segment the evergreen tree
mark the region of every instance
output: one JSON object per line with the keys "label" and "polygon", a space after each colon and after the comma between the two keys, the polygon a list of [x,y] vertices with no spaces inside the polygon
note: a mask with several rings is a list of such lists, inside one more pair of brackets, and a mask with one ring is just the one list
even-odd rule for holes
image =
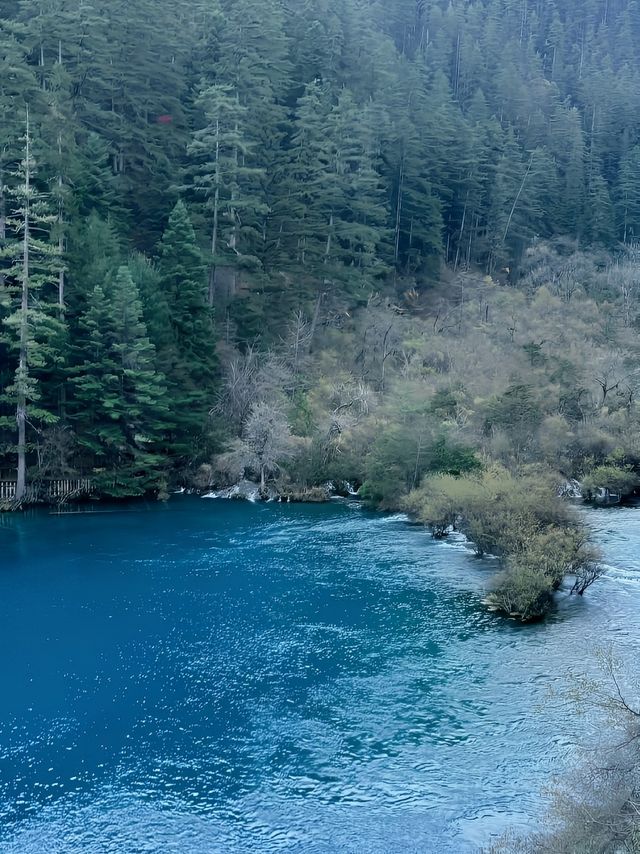
{"label": "evergreen tree", "polygon": [[383,95],[384,111],[381,126],[381,172],[385,181],[390,206],[393,249],[392,255],[395,268],[411,275],[425,264],[434,268],[442,255],[443,217],[443,204],[434,191],[428,174],[429,150],[421,123],[425,104],[424,82],[416,63],[402,64],[401,72],[393,87]]}
{"label": "evergreen tree", "polygon": [[[216,83],[230,87],[230,92],[246,113],[242,131],[245,146],[241,164],[244,168],[237,172],[238,197],[252,201],[242,212],[241,230],[245,247],[243,255],[256,257],[261,264],[268,263],[280,229],[280,223],[272,218],[271,211],[276,199],[284,161],[283,143],[287,133],[287,110],[285,102],[291,87],[289,49],[284,23],[283,0],[261,0],[260,5],[251,0],[220,0],[224,23],[219,32],[219,61],[216,71]],[[245,267],[249,258],[242,260]]]}
{"label": "evergreen tree", "polygon": [[390,269],[386,264],[391,258],[391,232],[388,226],[390,217],[388,201],[378,169],[380,140],[375,125],[377,114],[370,106],[359,108],[348,90],[343,92],[328,118],[327,134],[335,142],[334,167],[339,179],[338,189],[340,201],[335,211],[336,233],[341,249],[343,267],[359,276],[361,289],[371,287],[374,281]]}
{"label": "evergreen tree", "polygon": [[141,253],[134,253],[129,257],[127,265],[140,296],[143,308],[143,316],[149,338],[153,344],[156,352],[156,358],[155,362],[158,372],[167,377],[175,361],[175,341],[172,326],[168,294],[164,290],[161,285],[161,277],[157,264]]}
{"label": "evergreen tree", "polygon": [[5,389],[2,402],[13,410],[14,415],[3,417],[2,424],[6,427],[13,423],[17,425],[17,474],[16,501],[22,501],[27,489],[27,427],[54,422],[57,416],[41,405],[43,392],[39,374],[48,365],[54,364],[60,356],[55,349],[62,339],[61,332],[62,321],[56,313],[47,289],[58,280],[61,264],[58,249],[45,239],[56,217],[50,211],[47,201],[35,186],[35,163],[33,159],[30,117],[27,107],[23,160],[16,173],[17,185],[9,191],[7,205],[9,213],[5,221],[6,230],[1,251],[3,289],[10,299],[10,310],[4,321],[6,332],[4,338],[17,363],[12,381]]}
{"label": "evergreen tree", "polygon": [[581,236],[584,230],[586,213],[585,160],[586,155],[584,136],[580,115],[575,108],[567,108],[563,105],[556,108],[551,117],[549,140],[550,151],[558,164],[560,189],[556,204],[553,205],[552,215],[555,226],[560,232]]}
{"label": "evergreen tree", "polygon": [[280,241],[283,246],[283,254],[289,253],[304,268],[321,266],[324,262],[328,237],[327,230],[329,219],[328,212],[333,205],[335,192],[333,174],[330,169],[329,141],[324,134],[324,126],[331,111],[331,97],[329,89],[317,80],[307,86],[297,105],[287,173],[286,193],[283,197],[283,227]]}
{"label": "evergreen tree", "polygon": [[257,169],[245,164],[251,150],[245,132],[248,110],[240,104],[238,95],[226,84],[202,85],[197,102],[204,115],[204,126],[195,132],[188,150],[192,161],[193,191],[208,221],[210,236],[209,301],[213,305],[217,267],[221,265],[235,267],[242,261],[246,266],[251,266],[254,251],[259,238],[254,225],[266,211],[266,206],[254,192],[243,192],[258,175]]}
{"label": "evergreen tree", "polygon": [[593,171],[588,189],[588,195],[590,216],[588,223],[588,231],[590,242],[610,247],[615,242],[615,223],[613,207],[607,184],[599,171]]}
{"label": "evergreen tree", "polygon": [[107,288],[113,280],[117,271],[123,260],[123,249],[121,240],[111,222],[103,220],[96,212],[91,212],[85,221],[76,219],[70,232],[68,253],[69,279],[67,290],[67,316],[72,326],[86,310],[88,297],[97,283]]}
{"label": "evergreen tree", "polygon": [[618,233],[625,244],[638,241],[640,237],[640,145],[635,145],[624,156],[620,165],[616,196],[616,209],[618,229]]}
{"label": "evergreen tree", "polygon": [[504,146],[497,166],[489,216],[491,253],[488,266],[490,272],[499,266],[508,266],[511,260],[519,257],[527,241],[536,234],[536,226],[545,232],[544,212],[541,208],[542,196],[549,195],[551,188],[547,184],[549,170],[553,173],[553,168],[544,152],[536,151],[530,154],[525,162],[512,130],[510,128],[505,137]]}
{"label": "evergreen tree", "polygon": [[163,377],[155,369],[155,349],[148,338],[138,291],[127,267],[120,267],[109,294],[100,284],[96,285],[89,300],[88,308],[81,322],[87,341],[83,362],[77,367],[74,382],[76,388],[74,418],[79,444],[87,449],[92,458],[92,472],[101,492],[114,497],[140,495],[153,489],[162,491],[166,485],[165,459],[160,451],[168,419],[168,404]]}
{"label": "evergreen tree", "polygon": [[32,124],[33,122],[33,106],[40,98],[33,68],[28,63],[28,48],[24,45],[25,29],[13,21],[0,18],[0,225],[0,242],[6,238],[7,202],[7,191],[18,182],[18,167],[23,158],[24,112],[19,106],[28,103],[32,105]]}
{"label": "evergreen tree", "polygon": [[172,212],[161,242],[158,268],[160,295],[167,302],[172,339],[171,344],[172,358],[165,356],[168,390],[172,404],[173,435],[172,452],[189,464],[202,452],[202,441],[208,425],[208,414],[212,406],[216,364],[215,339],[211,311],[206,300],[206,271],[186,206],[179,200]]}

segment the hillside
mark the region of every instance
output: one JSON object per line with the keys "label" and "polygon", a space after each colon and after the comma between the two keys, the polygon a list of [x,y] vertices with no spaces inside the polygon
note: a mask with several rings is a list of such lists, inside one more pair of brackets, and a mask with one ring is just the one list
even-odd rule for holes
{"label": "hillside", "polygon": [[[276,350],[298,316],[314,328],[327,330],[328,348],[344,349],[357,326],[374,311],[376,331],[357,352],[378,393],[409,323],[416,302],[429,318],[439,302],[461,308],[445,308],[432,322],[433,345],[419,332],[415,351],[444,364],[449,357],[439,352],[440,332],[457,322],[456,362],[445,383],[457,385],[465,352],[486,346],[478,324],[497,323],[506,297],[472,322],[463,284],[472,271],[518,285],[504,311],[527,312],[521,280],[531,262],[525,250],[561,237],[570,258],[598,250],[608,281],[594,294],[579,265],[571,280],[589,299],[583,304],[562,291],[567,270],[545,285],[566,306],[573,326],[592,322],[594,299],[623,304],[623,329],[633,329],[634,289],[630,261],[640,218],[637,8],[631,3],[529,5],[341,2],[320,9],[317,4],[243,0],[178,3],[138,1],[93,7],[77,0],[4,3],[0,34],[0,169],[2,466],[8,478],[19,460],[19,492],[42,476],[90,475],[101,493],[124,496],[164,490],[208,463],[230,437],[211,422],[229,345]],[[549,376],[561,345],[527,315],[517,327],[504,315],[505,342],[519,348],[512,369],[581,397],[575,379]],[[503,392],[493,369],[473,379],[458,404]],[[549,433],[548,418],[574,419],[584,413],[581,398],[539,415]],[[388,333],[376,293],[399,307]],[[621,417],[604,381],[602,406],[611,424]],[[415,368],[414,349],[403,346],[409,375]],[[608,329],[596,360],[607,362]],[[615,280],[618,262],[632,279]],[[587,395],[598,379],[586,375]],[[476,366],[489,351],[470,357]]]}

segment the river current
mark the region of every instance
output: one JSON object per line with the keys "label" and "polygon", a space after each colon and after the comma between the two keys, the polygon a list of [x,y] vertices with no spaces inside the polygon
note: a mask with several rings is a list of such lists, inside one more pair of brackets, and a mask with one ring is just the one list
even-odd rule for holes
{"label": "river current", "polygon": [[335,502],[325,505],[253,505],[180,496],[163,505],[136,504],[55,515],[44,512],[0,516],[0,853],[5,854],[206,854],[210,852],[323,852],[462,854],[476,851],[507,828],[535,828],[546,807],[541,789],[576,762],[597,724],[587,715],[577,727],[569,689],[577,676],[598,674],[597,649],[610,644],[622,654],[638,642],[640,594],[640,509],[594,510],[587,515],[606,554],[608,574],[582,598],[561,597],[557,612],[544,624],[524,627],[488,613],[480,603],[493,563],[474,559],[463,541],[435,542],[403,517],[371,513],[356,503]]}

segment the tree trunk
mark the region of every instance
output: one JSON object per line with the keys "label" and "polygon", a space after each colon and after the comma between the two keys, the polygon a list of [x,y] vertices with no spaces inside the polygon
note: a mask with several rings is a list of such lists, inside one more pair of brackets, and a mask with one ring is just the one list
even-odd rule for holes
{"label": "tree trunk", "polygon": [[[64,249],[64,216],[63,185],[64,183],[62,174],[58,174],[58,180],[59,196],[58,219],[59,236],[58,237],[58,249],[62,260]],[[59,273],[58,290],[58,302],[60,318],[63,321],[65,310],[65,270],[62,262]],[[58,134],[58,156],[62,161],[62,145],[61,134]]]}
{"label": "tree trunk", "polygon": [[324,294],[321,293],[318,297],[313,315],[309,337],[309,352],[311,351],[320,316],[320,312]]}
{"label": "tree trunk", "polygon": [[[0,246],[4,242],[6,235],[6,203],[4,183],[4,171],[0,162]],[[4,273],[0,272],[0,287],[4,286],[5,278]]]}
{"label": "tree trunk", "polygon": [[210,307],[214,305],[215,287],[216,261],[219,219],[220,178],[219,173],[219,159],[220,153],[219,130],[219,118],[216,121],[216,142],[215,161],[216,187],[214,197],[213,222],[212,230],[211,251],[212,258],[209,275],[208,301]]}
{"label": "tree trunk", "polygon": [[19,397],[16,414],[17,427],[18,431],[18,445],[17,480],[15,497],[17,501],[21,501],[24,497],[26,492],[26,403],[22,393]]}
{"label": "tree trunk", "polygon": [[18,435],[17,450],[17,469],[16,500],[20,501],[24,498],[26,491],[26,429],[27,411],[26,388],[28,364],[28,311],[29,289],[29,245],[30,213],[30,142],[29,113],[27,107],[25,150],[25,194],[23,218],[23,245],[20,332],[19,364],[16,384],[17,388],[17,395],[16,418]]}
{"label": "tree trunk", "polygon": [[455,259],[454,266],[454,271],[457,271],[459,263],[460,255],[460,251],[464,234],[464,229],[465,229],[467,213],[468,197],[469,193],[467,192],[464,206],[460,229],[459,237],[457,243]]}
{"label": "tree trunk", "polygon": [[394,239],[394,262],[397,268],[399,257],[402,210],[404,179],[404,156],[399,167],[400,168],[396,208],[395,234]]}
{"label": "tree trunk", "polygon": [[331,211],[328,227],[327,238],[325,248],[324,259],[323,263],[326,265],[330,256],[332,245],[332,233],[334,222],[334,215]]}

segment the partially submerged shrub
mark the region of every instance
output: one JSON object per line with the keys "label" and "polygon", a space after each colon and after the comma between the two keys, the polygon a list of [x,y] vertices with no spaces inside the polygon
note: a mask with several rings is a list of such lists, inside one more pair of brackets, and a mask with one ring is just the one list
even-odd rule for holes
{"label": "partially submerged shrub", "polygon": [[419,490],[411,492],[405,503],[406,508],[428,527],[435,537],[444,537],[451,528],[460,530],[471,540],[478,555],[492,553],[504,558],[504,570],[496,577],[488,602],[495,608],[526,621],[542,616],[551,605],[554,591],[558,589],[566,576],[573,576],[572,593],[582,594],[602,573],[598,552],[589,544],[586,530],[573,510],[558,497],[554,478],[535,472],[516,478],[502,467],[492,467],[478,476],[468,477],[438,476],[426,478]]}
{"label": "partially submerged shrub", "polygon": [[589,544],[583,527],[565,528],[551,527],[525,541],[522,550],[507,557],[505,570],[496,577],[492,590],[487,599],[490,605],[512,616],[528,621],[542,617],[549,608],[553,600],[553,594],[560,586],[566,576],[573,576],[574,580],[569,592],[581,595],[604,571],[599,559],[599,551]]}
{"label": "partially submerged shrub", "polygon": [[495,588],[486,599],[489,605],[511,616],[516,616],[526,622],[543,616],[548,609],[552,599],[553,585],[550,579],[527,553],[510,559],[508,568],[495,578]]}

